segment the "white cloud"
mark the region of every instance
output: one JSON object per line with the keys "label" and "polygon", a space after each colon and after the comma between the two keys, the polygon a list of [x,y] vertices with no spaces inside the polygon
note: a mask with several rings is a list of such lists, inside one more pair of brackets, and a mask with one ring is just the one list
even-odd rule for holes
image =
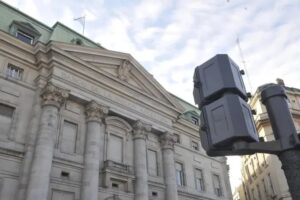
{"label": "white cloud", "polygon": [[86,19],[86,21],[93,21],[97,19],[97,16],[96,15],[93,11],[86,9],[83,11],[83,15],[85,15]]}

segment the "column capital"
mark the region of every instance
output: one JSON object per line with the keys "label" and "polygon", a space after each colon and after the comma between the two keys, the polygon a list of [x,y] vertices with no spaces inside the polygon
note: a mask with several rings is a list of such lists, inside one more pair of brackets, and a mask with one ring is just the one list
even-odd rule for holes
{"label": "column capital", "polygon": [[146,124],[139,120],[137,120],[133,126],[133,139],[146,139],[146,137],[151,130],[152,130],[152,126],[148,124]]}
{"label": "column capital", "polygon": [[52,105],[57,107],[58,108],[62,107],[61,106],[69,96],[69,90],[63,89],[53,85],[54,84],[50,82],[42,89],[41,93],[42,101],[42,105]]}
{"label": "column capital", "polygon": [[174,150],[174,145],[176,142],[176,136],[175,138],[174,134],[171,133],[167,131],[163,133],[160,137],[160,141],[163,149],[170,149]]}
{"label": "column capital", "polygon": [[105,106],[103,106],[92,100],[92,101],[87,104],[86,109],[86,120],[89,121],[97,121],[101,123],[102,123],[103,118],[108,114],[109,108]]}

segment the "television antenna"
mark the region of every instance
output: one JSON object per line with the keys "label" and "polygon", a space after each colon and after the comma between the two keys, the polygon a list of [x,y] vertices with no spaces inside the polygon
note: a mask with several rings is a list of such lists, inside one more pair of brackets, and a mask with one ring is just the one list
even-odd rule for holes
{"label": "television antenna", "polygon": [[86,16],[85,15],[77,18],[72,19],[75,21],[78,21],[82,26],[83,30],[82,28],[82,35],[84,35],[85,25],[85,18]]}

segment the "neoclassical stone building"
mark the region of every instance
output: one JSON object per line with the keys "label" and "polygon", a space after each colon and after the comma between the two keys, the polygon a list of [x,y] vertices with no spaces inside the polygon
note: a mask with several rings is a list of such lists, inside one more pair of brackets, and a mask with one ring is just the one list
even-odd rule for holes
{"label": "neoclassical stone building", "polygon": [[14,8],[0,1],[0,200],[107,200],[112,199],[133,200],[190,200],[195,199],[215,200],[219,199],[226,200],[232,199],[226,161],[225,157],[213,158],[208,157],[200,146],[198,130],[198,112],[196,108],[169,93],[129,54],[108,50],[72,30],[58,22],[52,27],[48,27]]}

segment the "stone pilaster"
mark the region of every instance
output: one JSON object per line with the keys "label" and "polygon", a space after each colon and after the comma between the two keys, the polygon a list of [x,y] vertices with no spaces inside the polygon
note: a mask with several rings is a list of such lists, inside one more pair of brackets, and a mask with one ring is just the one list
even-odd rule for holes
{"label": "stone pilaster", "polygon": [[41,108],[41,100],[40,96],[41,90],[38,86],[38,88],[35,95],[33,104],[32,109],[31,117],[28,129],[26,140],[25,152],[20,173],[19,183],[18,190],[16,197],[17,200],[24,200],[26,197],[26,191],[30,174],[31,163],[32,163],[34,152],[34,148],[36,136],[38,132],[40,118]]}
{"label": "stone pilaster", "polygon": [[50,175],[52,164],[54,145],[57,134],[58,124],[58,112],[60,107],[64,102],[68,96],[68,91],[57,87],[52,84],[53,83],[48,83],[41,93],[42,101],[42,108],[39,127],[33,160],[32,163],[27,193],[27,200],[48,200],[48,192],[50,179]]}
{"label": "stone pilaster", "polygon": [[140,121],[137,121],[134,126],[133,132],[134,148],[134,158],[135,176],[136,180],[135,181],[135,200],[147,200],[148,198],[148,181],[147,164],[146,155],[147,157],[146,148],[146,139],[147,133],[151,131],[151,126],[149,125],[144,124]]}
{"label": "stone pilaster", "polygon": [[161,143],[162,149],[163,161],[164,177],[166,188],[165,199],[168,200],[178,200],[177,188],[176,179],[175,169],[174,152],[174,145],[176,141],[174,135],[168,132],[166,132],[161,135]]}
{"label": "stone pilaster", "polygon": [[99,169],[103,167],[103,154],[104,138],[105,128],[103,122],[104,117],[108,114],[108,108],[100,105],[95,102],[96,101],[91,101],[86,107],[86,119],[87,125],[86,136],[86,140],[84,160],[84,165],[82,181],[81,192],[81,200],[98,200],[99,175]]}

